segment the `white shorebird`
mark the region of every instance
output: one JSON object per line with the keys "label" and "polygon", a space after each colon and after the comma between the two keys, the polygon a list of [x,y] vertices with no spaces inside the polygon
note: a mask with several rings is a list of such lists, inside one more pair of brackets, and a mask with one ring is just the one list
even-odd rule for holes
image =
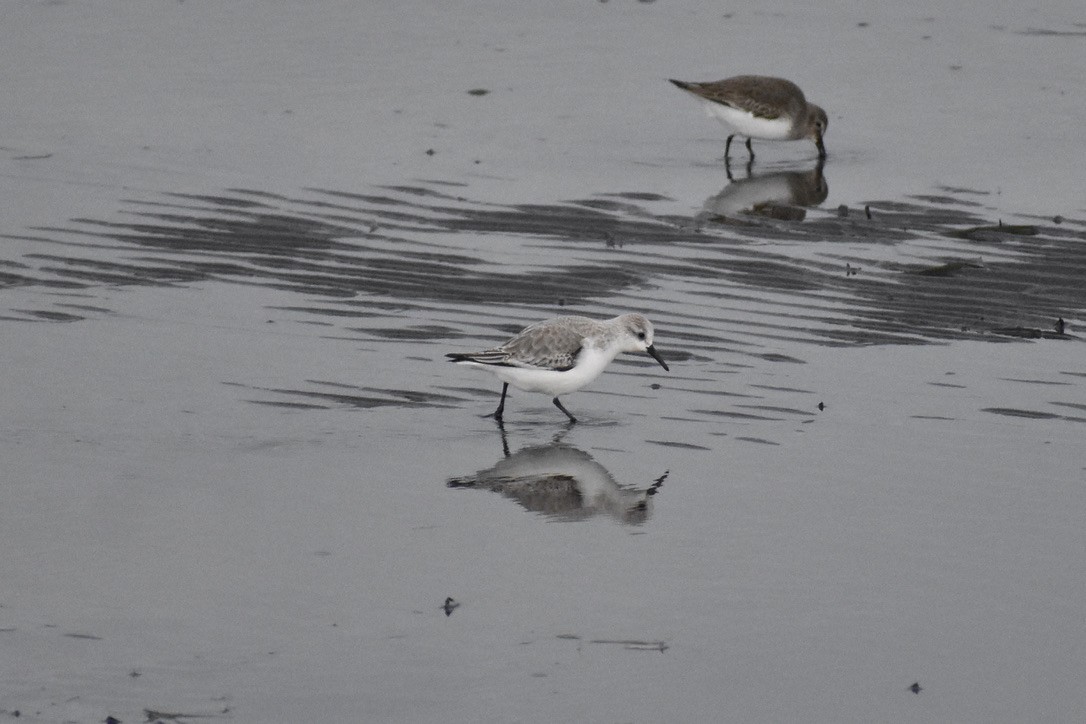
{"label": "white shorebird", "polygon": [[552,396],[554,405],[567,415],[572,424],[578,420],[560,403],[559,396],[579,389],[596,379],[613,359],[621,352],[647,352],[666,370],[670,369],[653,346],[654,326],[641,314],[632,313],[602,321],[576,316],[559,317],[532,324],[501,346],[477,352],[445,354],[451,361],[491,372],[504,382],[499,405],[492,417],[502,420],[507,391],[510,384],[524,391],[543,393]]}
{"label": "white shorebird", "polygon": [[821,159],[826,156],[823,138],[828,126],[828,116],[822,108],[807,101],[802,91],[797,85],[786,79],[766,76],[741,75],[714,82],[687,82],[669,79],[674,85],[693,94],[704,101],[707,113],[720,121],[733,132],[727,138],[725,154],[727,160],[731,142],[735,135],[747,136],[746,144],[751,160],[755,156],[750,141],[754,138],[768,140],[814,140]]}

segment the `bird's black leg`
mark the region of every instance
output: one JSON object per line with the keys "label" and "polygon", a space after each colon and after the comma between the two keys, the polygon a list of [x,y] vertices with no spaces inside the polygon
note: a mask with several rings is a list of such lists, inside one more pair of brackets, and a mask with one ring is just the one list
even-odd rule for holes
{"label": "bird's black leg", "polygon": [[752,140],[749,136],[746,141],[746,146],[748,150],[750,160],[753,161],[755,155],[752,148]]}
{"label": "bird's black leg", "polygon": [[497,421],[497,426],[499,430],[501,439],[504,457],[506,458],[510,457],[510,451],[506,434],[503,422],[499,418]]}
{"label": "bird's black leg", "polygon": [[570,423],[576,423],[577,421],[575,417],[563,406],[557,396],[553,400],[553,404],[560,410],[565,414],[566,414],[570,421]]}
{"label": "bird's black leg", "polygon": [[736,134],[732,134],[728,136],[726,141],[725,154],[725,161],[727,161],[729,157],[730,146],[735,135]]}
{"label": "bird's black leg", "polygon": [[498,407],[492,415],[496,421],[501,422],[503,418],[503,414],[507,391],[509,384],[504,382],[500,400]]}

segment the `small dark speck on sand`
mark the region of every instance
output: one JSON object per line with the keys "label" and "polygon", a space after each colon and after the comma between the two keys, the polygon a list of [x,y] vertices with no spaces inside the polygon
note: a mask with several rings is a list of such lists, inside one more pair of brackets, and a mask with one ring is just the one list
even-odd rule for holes
{"label": "small dark speck on sand", "polygon": [[474,96],[483,96],[488,94],[491,92],[487,89],[481,88],[475,88],[467,91],[468,94]]}
{"label": "small dark speck on sand", "polygon": [[435,155],[436,151],[432,148],[425,150],[426,155],[431,156]]}
{"label": "small dark speck on sand", "polygon": [[460,604],[451,597],[447,597],[442,607],[447,617],[452,615],[452,613]]}
{"label": "small dark speck on sand", "polygon": [[822,411],[826,408],[825,407],[824,403],[820,401],[818,404],[818,408],[821,412]]}
{"label": "small dark speck on sand", "polygon": [[908,689],[915,694],[919,694],[922,689],[918,682],[914,682]]}
{"label": "small dark speck on sand", "polygon": [[661,389],[661,385],[658,383],[652,383],[651,385],[650,383],[650,388],[654,390],[658,390]]}
{"label": "small dark speck on sand", "polygon": [[849,207],[845,204],[840,204],[837,209],[837,216],[841,218],[847,218],[849,214]]}

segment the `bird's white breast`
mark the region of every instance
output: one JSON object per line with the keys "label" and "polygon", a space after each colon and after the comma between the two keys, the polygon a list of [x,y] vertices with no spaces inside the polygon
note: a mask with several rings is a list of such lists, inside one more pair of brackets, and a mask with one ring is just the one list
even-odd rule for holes
{"label": "bird's white breast", "polygon": [[593,347],[586,346],[579,355],[575,366],[571,370],[559,371],[512,367],[490,367],[499,379],[525,391],[545,393],[552,396],[557,396],[577,390],[595,380],[613,359],[615,355]]}
{"label": "bird's white breast", "polygon": [[758,117],[746,111],[718,103],[706,101],[704,105],[707,115],[715,118],[741,135],[760,139],[773,140],[789,140],[793,123],[787,118],[767,119]]}

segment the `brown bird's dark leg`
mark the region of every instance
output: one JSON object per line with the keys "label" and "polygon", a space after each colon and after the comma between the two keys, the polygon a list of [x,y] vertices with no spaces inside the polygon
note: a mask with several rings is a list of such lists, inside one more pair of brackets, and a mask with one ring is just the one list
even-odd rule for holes
{"label": "brown bird's dark leg", "polygon": [[745,144],[748,150],[749,156],[749,160],[753,161],[755,155],[752,148],[752,138],[748,137]]}
{"label": "brown bird's dark leg", "polygon": [[729,157],[730,146],[735,135],[736,134],[732,134],[727,137],[725,152],[725,161],[727,161]]}
{"label": "brown bird's dark leg", "polygon": [[816,146],[818,150],[819,154],[819,159],[822,160],[826,158],[826,152],[824,144],[821,136],[816,138]]}
{"label": "brown bird's dark leg", "polygon": [[498,407],[492,415],[496,421],[501,422],[503,418],[503,414],[507,391],[509,384],[504,382],[500,401]]}
{"label": "brown bird's dark leg", "polygon": [[576,423],[577,421],[575,417],[562,405],[558,398],[559,397],[553,397],[553,404],[565,414],[566,414],[570,421],[570,423]]}

